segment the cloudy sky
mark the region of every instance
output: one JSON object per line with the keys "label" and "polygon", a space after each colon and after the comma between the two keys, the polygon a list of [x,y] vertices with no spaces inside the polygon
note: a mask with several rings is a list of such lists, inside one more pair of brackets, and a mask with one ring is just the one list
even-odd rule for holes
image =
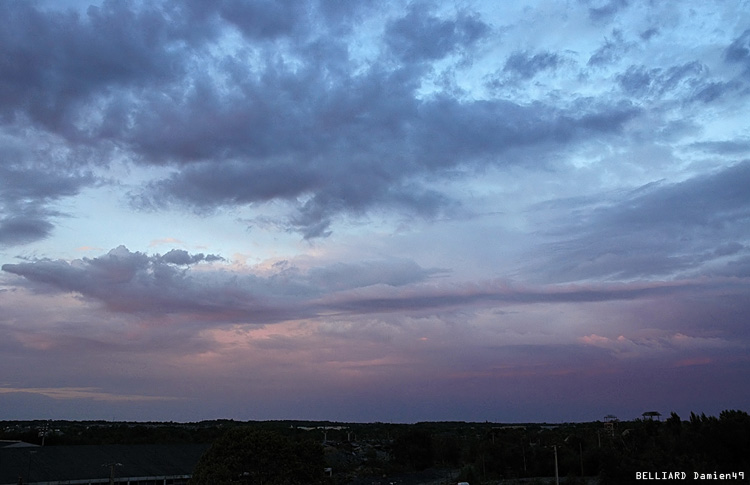
{"label": "cloudy sky", "polygon": [[750,8],[748,0],[664,2],[641,0],[434,1],[103,1],[0,1],[0,401],[3,419],[44,418],[190,421],[217,418],[412,422],[422,420],[571,421],[638,417],[645,411],[716,414],[725,409],[748,409],[750,364]]}

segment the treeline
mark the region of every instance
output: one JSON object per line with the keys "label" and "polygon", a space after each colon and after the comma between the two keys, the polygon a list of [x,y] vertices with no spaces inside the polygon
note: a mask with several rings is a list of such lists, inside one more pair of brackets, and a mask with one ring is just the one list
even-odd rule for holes
{"label": "treeline", "polygon": [[172,443],[214,443],[238,429],[269,432],[295,442],[317,443],[325,452],[327,466],[342,474],[333,482],[344,483],[353,477],[367,476],[382,477],[434,469],[451,470],[454,479],[474,484],[512,478],[553,477],[556,469],[563,483],[585,483],[584,477],[598,477],[600,484],[634,483],[636,472],[681,471],[691,478],[694,473],[720,473],[743,472],[750,478],[750,417],[745,411],[727,410],[717,417],[692,414],[685,421],[673,412],[665,421],[653,416],[631,421],[592,422],[588,423],[504,425],[493,423],[431,422],[411,424],[280,421],[248,422],[221,420],[196,423],[129,423],[40,421],[32,422],[0,422],[0,439],[26,441],[39,444],[41,430],[47,430],[45,445]]}
{"label": "treeline", "polygon": [[583,477],[599,477],[601,483],[633,483],[637,472],[681,471],[691,478],[694,474],[744,472],[747,480],[750,476],[750,416],[744,411],[728,410],[716,417],[691,414],[688,420],[683,420],[673,412],[667,420],[643,419],[622,422],[573,424],[550,427],[531,425],[523,427],[475,427],[472,432],[452,433],[433,428],[428,424],[412,426],[393,441],[392,454],[395,463],[415,469],[434,467],[461,467],[461,478],[474,483],[499,479],[554,476],[556,454],[558,473],[568,483],[583,483]]}
{"label": "treeline", "polygon": [[652,471],[676,471],[685,472],[688,479],[694,478],[695,474],[744,472],[745,481],[750,477],[750,416],[745,411],[729,410],[720,413],[719,417],[691,414],[688,420],[683,420],[674,412],[665,421],[641,420],[629,423],[621,423],[601,457],[600,474],[605,483],[632,483],[637,472]]}
{"label": "treeline", "polygon": [[275,485],[326,485],[331,482],[325,478],[325,470],[326,466],[323,447],[319,442],[303,439],[290,438],[276,431],[263,430],[248,426],[231,428],[213,444],[200,460],[195,469],[190,484],[197,485],[229,484],[233,483]]}
{"label": "treeline", "polygon": [[304,433],[299,427],[341,427],[337,423],[325,422],[293,421],[239,421],[231,419],[221,419],[189,423],[169,422],[128,422],[96,421],[42,420],[20,421],[0,421],[0,440],[17,440],[41,445],[43,433],[45,445],[55,446],[62,445],[144,444],[212,443],[229,429],[240,426],[251,426],[257,429],[270,430],[284,434]]}
{"label": "treeline", "polygon": [[0,422],[0,440],[17,440],[40,445],[43,437],[45,446],[76,445],[132,444],[211,443],[223,434],[225,425],[216,423],[209,425],[187,425],[176,423],[115,423],[94,421],[90,422],[52,421],[27,421],[23,422]]}
{"label": "treeline", "polygon": [[461,471],[460,478],[473,483],[503,479],[554,476],[556,457],[558,473],[564,483],[584,483],[584,477],[598,477],[601,484],[633,483],[637,472],[681,471],[689,480],[697,474],[743,472],[746,480],[750,478],[750,415],[743,411],[727,410],[717,417],[692,414],[684,421],[674,412],[666,420],[648,419],[549,426],[532,425],[521,427],[472,427],[470,433],[465,429],[457,433],[432,427],[428,424],[415,425],[398,436],[392,443],[392,457],[395,464],[417,470],[433,467],[458,467]]}
{"label": "treeline", "polygon": [[486,481],[512,478],[549,477],[555,475],[555,454],[557,454],[558,472],[561,477],[597,476],[600,464],[598,440],[601,423],[583,424],[507,426],[475,426],[455,432],[433,428],[428,424],[416,425],[398,436],[392,443],[392,458],[395,465],[416,470],[431,468],[451,468],[460,470],[456,480],[480,483]]}

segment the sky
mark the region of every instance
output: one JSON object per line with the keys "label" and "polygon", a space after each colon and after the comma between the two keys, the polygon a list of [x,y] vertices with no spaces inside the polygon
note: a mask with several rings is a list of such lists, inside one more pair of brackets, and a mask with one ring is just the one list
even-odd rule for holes
{"label": "sky", "polygon": [[0,419],[239,420],[296,419],[368,422],[462,421],[561,422],[638,418],[645,411],[717,414],[726,409],[750,409],[750,2],[614,0],[456,1],[102,1],[0,1]]}

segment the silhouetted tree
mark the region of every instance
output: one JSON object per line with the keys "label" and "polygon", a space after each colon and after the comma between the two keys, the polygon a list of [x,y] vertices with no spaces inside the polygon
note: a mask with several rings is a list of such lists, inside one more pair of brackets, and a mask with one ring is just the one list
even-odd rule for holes
{"label": "silhouetted tree", "polygon": [[272,485],[318,484],[323,482],[325,464],[322,446],[311,441],[299,441],[288,438],[276,432],[239,427],[231,429],[214,443],[197,464],[190,484],[223,484],[242,483]]}
{"label": "silhouetted tree", "polygon": [[689,474],[706,470],[729,469],[746,470],[750,465],[750,416],[746,412],[730,410],[722,412],[718,418],[701,414],[691,413],[689,421],[683,422],[676,413],[671,413],[670,417],[663,422],[653,421],[649,419],[639,420],[628,424],[629,428],[607,448],[602,452],[600,479],[603,485],[614,483],[632,483],[635,471],[652,470],[680,470]]}
{"label": "silhouetted tree", "polygon": [[460,463],[461,455],[461,448],[456,436],[448,434],[444,434],[439,436],[435,436],[432,441],[433,443],[434,458],[437,464],[444,466],[456,466]]}
{"label": "silhouetted tree", "polygon": [[422,429],[410,429],[397,437],[394,441],[392,450],[395,461],[400,464],[418,470],[423,470],[433,465],[434,456],[432,438],[431,434],[427,431]]}

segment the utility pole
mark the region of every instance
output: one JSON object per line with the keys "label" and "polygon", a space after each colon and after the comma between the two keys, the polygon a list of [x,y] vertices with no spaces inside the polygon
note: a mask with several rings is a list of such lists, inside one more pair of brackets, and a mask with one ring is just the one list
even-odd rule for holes
{"label": "utility pole", "polygon": [[556,485],[559,485],[558,463],[557,449],[557,445],[554,445],[555,468],[555,481]]}
{"label": "utility pole", "polygon": [[43,425],[40,432],[38,434],[40,438],[41,436],[41,446],[44,446],[45,443],[45,439],[49,431],[49,421],[48,421],[43,424]]}
{"label": "utility pole", "polygon": [[583,460],[582,449],[582,445],[580,441],[579,443],[579,451],[581,470],[581,477],[585,476],[584,475]]}

